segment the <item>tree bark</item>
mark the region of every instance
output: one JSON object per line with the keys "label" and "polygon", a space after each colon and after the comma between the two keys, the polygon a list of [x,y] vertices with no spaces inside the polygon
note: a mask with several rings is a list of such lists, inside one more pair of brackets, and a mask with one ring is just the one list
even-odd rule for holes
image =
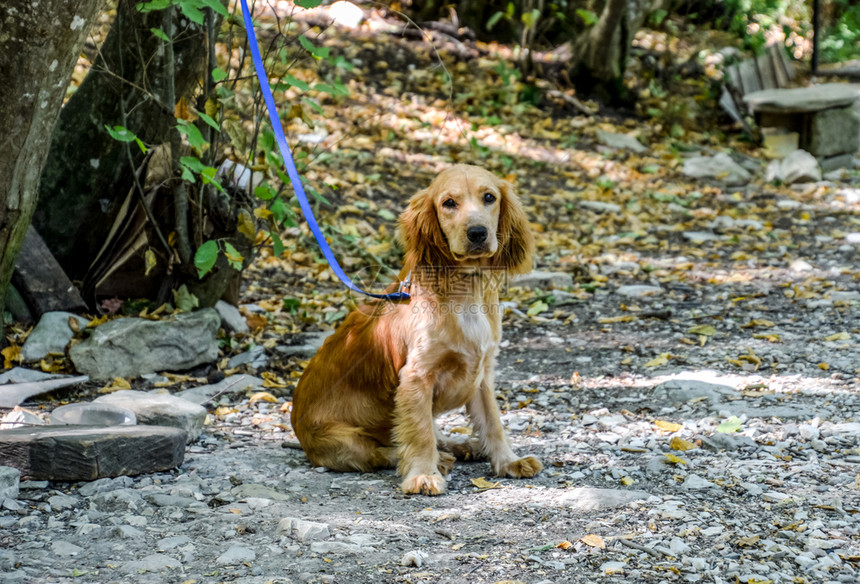
{"label": "tree bark", "polygon": [[2,342],[2,317],[5,296],[22,242],[36,206],[39,190],[40,176],[46,161],[51,133],[56,121],[77,59],[82,49],[91,25],[102,4],[102,0],[45,0],[35,3],[30,0],[6,0],[0,8],[0,77],[5,85],[0,95],[0,127],[5,131],[0,143],[0,342]]}
{"label": "tree bark", "polygon": [[163,27],[162,12],[139,13],[136,7],[138,0],[119,0],[116,19],[89,74],[63,110],[52,136],[48,165],[42,177],[40,200],[34,222],[40,234],[73,281],[82,279],[102,245],[133,182],[133,174],[145,155],[132,143],[132,157],[127,156],[126,144],[113,139],[103,126],[123,125],[147,144],[154,145],[166,142],[175,124],[174,103],[168,103],[166,71],[174,71],[175,99],[190,95],[198,84],[206,61],[207,45],[204,29],[176,14],[173,31],[175,62],[168,68],[163,43],[150,30]]}

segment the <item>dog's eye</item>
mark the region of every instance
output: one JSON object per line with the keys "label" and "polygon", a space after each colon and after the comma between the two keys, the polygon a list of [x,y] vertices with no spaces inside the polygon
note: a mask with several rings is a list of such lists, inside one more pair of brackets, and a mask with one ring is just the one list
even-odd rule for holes
{"label": "dog's eye", "polygon": [[443,207],[450,208],[448,209],[453,209],[457,207],[457,203],[453,199],[449,198],[442,203]]}
{"label": "dog's eye", "polygon": [[485,203],[489,205],[490,204],[494,203],[496,201],[496,197],[493,193],[488,192],[483,195],[483,199]]}

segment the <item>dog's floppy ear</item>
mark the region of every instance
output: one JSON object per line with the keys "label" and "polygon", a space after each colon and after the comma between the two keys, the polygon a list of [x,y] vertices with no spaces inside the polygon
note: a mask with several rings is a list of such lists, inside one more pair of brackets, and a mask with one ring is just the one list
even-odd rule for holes
{"label": "dog's floppy ear", "polygon": [[534,239],[528,224],[527,217],[519,200],[514,193],[512,185],[507,181],[499,180],[499,186],[501,193],[499,222],[497,235],[498,241],[498,251],[493,257],[493,266],[505,269],[509,274],[521,274],[529,272],[532,268],[532,260],[534,253]]}
{"label": "dog's floppy ear", "polygon": [[411,270],[418,266],[429,266],[436,267],[449,265],[453,259],[450,253],[448,243],[439,223],[434,204],[431,186],[415,194],[410,200],[408,206],[400,216],[399,221],[399,240],[405,251],[405,263]]}

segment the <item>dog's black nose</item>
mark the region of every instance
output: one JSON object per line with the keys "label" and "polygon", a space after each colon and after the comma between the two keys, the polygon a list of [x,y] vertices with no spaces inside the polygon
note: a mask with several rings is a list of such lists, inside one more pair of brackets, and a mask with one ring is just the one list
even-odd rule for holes
{"label": "dog's black nose", "polygon": [[488,233],[487,228],[483,226],[472,226],[467,229],[467,236],[468,240],[472,243],[482,243],[486,240]]}

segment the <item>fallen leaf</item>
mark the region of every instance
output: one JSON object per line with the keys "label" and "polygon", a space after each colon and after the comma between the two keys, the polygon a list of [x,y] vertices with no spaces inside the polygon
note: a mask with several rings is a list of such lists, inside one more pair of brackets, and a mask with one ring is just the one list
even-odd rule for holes
{"label": "fallen leaf", "polygon": [[742,537],[737,540],[736,544],[740,547],[750,547],[756,543],[760,540],[760,536],[755,535],[748,537]]}
{"label": "fallen leaf", "polygon": [[683,425],[672,422],[661,420],[656,420],[652,423],[661,430],[668,432],[676,432],[682,429]]}
{"label": "fallen leaf", "polygon": [[600,549],[605,549],[605,541],[601,536],[593,534],[588,534],[578,540],[591,547],[594,547]]}
{"label": "fallen leaf", "polygon": [[8,369],[13,367],[13,362],[21,362],[21,348],[16,345],[10,345],[0,351],[4,358],[4,369]]}
{"label": "fallen leaf", "polygon": [[687,461],[682,458],[672,454],[664,453],[664,457],[671,463],[676,464],[682,464],[686,465]]}
{"label": "fallen leaf", "polygon": [[697,445],[694,443],[684,439],[676,436],[670,440],[670,446],[673,450],[680,451],[685,451],[697,448]]}
{"label": "fallen leaf", "polygon": [[818,368],[827,371],[825,370],[829,370],[830,367],[828,363],[824,362],[822,362],[818,364]]}
{"label": "fallen leaf", "polygon": [[484,477],[481,477],[476,479],[471,479],[471,483],[475,486],[480,490],[486,490],[495,489],[499,488],[500,482],[496,482],[494,483],[486,480]]}
{"label": "fallen leaf", "polygon": [[753,319],[745,325],[742,325],[742,328],[759,327],[771,327],[775,326],[775,322],[765,319]]}
{"label": "fallen leaf", "polygon": [[527,311],[527,315],[532,317],[536,316],[542,312],[545,312],[549,307],[544,301],[538,300],[533,303]]}
{"label": "fallen leaf", "polygon": [[702,335],[707,336],[712,336],[716,333],[716,329],[710,325],[698,325],[690,328],[688,332],[692,334]]}
{"label": "fallen leaf", "polygon": [[555,547],[565,550],[566,550],[573,546],[573,544],[569,541],[566,540],[561,542]]}
{"label": "fallen leaf", "polygon": [[634,315],[624,315],[620,316],[612,317],[607,317],[598,319],[598,323],[603,324],[607,324],[625,322],[630,322],[638,320],[638,317]]}
{"label": "fallen leaf", "polygon": [[628,476],[625,476],[620,479],[620,483],[625,486],[630,486],[634,483],[634,479],[633,478]]}
{"label": "fallen leaf", "polygon": [[740,430],[742,423],[737,416],[732,416],[726,420],[719,425],[716,429],[717,432],[723,433],[727,433],[727,434],[736,432]]}
{"label": "fallen leaf", "polygon": [[671,357],[671,353],[661,353],[661,354],[644,364],[645,367],[656,367],[666,365]]}
{"label": "fallen leaf", "polygon": [[848,332],[842,331],[844,332],[837,333],[824,338],[823,341],[832,341],[849,340],[852,338]]}
{"label": "fallen leaf", "polygon": [[277,403],[278,400],[275,396],[268,392],[257,392],[250,396],[249,401],[249,405],[252,405],[260,401],[263,401],[271,403]]}

